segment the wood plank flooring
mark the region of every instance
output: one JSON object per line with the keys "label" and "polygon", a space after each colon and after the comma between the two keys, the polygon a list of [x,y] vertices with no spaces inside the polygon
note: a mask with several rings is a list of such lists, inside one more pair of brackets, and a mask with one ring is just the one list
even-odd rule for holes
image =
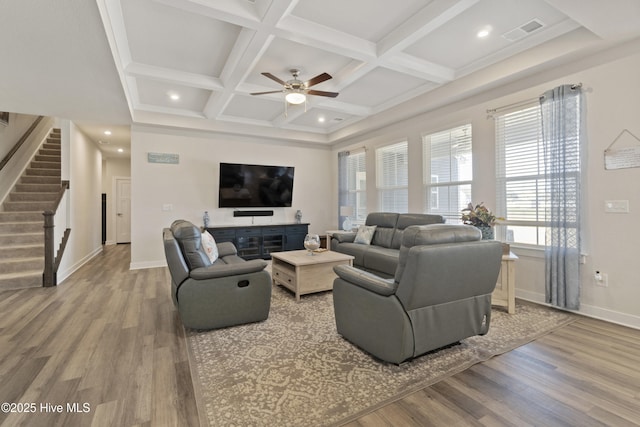
{"label": "wood plank flooring", "polygon": [[[130,249],[128,245],[110,246],[56,288],[42,288],[0,292],[0,402],[37,405],[35,413],[0,413],[0,426],[198,426],[198,416],[186,351],[184,333],[170,298],[167,268],[129,271]],[[582,317],[575,323],[506,354],[496,357],[349,423],[348,427],[395,426],[640,426],[640,331]],[[81,412],[69,412],[66,405],[75,403]],[[58,409],[55,405],[63,405],[62,413],[48,412]]]}

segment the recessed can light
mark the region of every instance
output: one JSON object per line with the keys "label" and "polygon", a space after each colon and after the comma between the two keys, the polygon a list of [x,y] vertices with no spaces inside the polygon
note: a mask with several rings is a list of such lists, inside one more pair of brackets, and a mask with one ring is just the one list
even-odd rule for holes
{"label": "recessed can light", "polygon": [[178,101],[180,99],[180,95],[175,93],[171,93],[170,92],[169,97],[172,101]]}
{"label": "recessed can light", "polygon": [[112,134],[113,133],[109,130],[105,130],[104,133],[104,134],[108,136]]}
{"label": "recessed can light", "polygon": [[491,33],[492,27],[490,26],[486,26],[478,31],[477,33],[477,37],[480,38],[486,38]]}
{"label": "recessed can light", "polygon": [[124,152],[125,151],[121,148],[119,148],[116,150],[120,153]]}

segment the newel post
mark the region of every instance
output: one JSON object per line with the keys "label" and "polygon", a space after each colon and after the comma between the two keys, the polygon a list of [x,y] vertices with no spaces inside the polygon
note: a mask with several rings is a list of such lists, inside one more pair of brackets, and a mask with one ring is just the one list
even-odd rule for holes
{"label": "newel post", "polygon": [[44,219],[44,260],[43,283],[43,287],[51,287],[56,286],[57,283],[55,267],[54,250],[54,212],[50,210],[43,211]]}

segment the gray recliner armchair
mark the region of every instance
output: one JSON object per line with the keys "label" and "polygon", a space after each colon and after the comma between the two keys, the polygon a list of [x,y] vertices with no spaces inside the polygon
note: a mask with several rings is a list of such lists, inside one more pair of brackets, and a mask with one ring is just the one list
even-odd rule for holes
{"label": "gray recliner armchair", "polygon": [[491,318],[491,295],[496,285],[501,263],[502,251],[501,242],[481,240],[481,232],[473,226],[436,224],[423,226],[411,226],[405,229],[400,250],[399,261],[394,278],[385,279],[350,266],[338,266],[333,269],[339,277],[334,280],[333,294],[336,325],[338,333],[351,342],[379,359],[397,364],[471,336],[487,334]]}
{"label": "gray recliner armchair", "polygon": [[196,329],[211,329],[265,320],[269,315],[271,295],[271,278],[268,272],[264,270],[267,264],[264,260],[256,260],[246,261],[238,256],[235,246],[229,242],[224,242],[217,245],[219,257],[213,264],[202,247],[200,229],[190,222],[182,220],[172,222],[171,227],[163,230],[164,249],[172,281],[172,297],[184,325]]}

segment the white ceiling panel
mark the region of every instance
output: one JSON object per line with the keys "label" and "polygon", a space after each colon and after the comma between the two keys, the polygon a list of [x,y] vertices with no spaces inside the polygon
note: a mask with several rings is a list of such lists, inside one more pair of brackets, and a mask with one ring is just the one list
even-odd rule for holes
{"label": "white ceiling panel", "polygon": [[276,101],[264,97],[258,98],[241,95],[237,95],[232,98],[223,112],[223,115],[227,117],[234,117],[249,120],[259,120],[269,122],[274,120],[283,113],[279,109],[284,110],[284,102],[280,101]]}
{"label": "white ceiling panel", "polygon": [[325,0],[321,1],[313,0],[300,0],[291,14],[296,16],[372,42],[377,42],[414,14],[427,5],[431,1],[419,0],[398,0],[393,2],[393,7],[389,7],[389,0]]}
{"label": "white ceiling panel", "polygon": [[[406,49],[405,53],[454,69],[458,69],[507,47],[512,43],[501,35],[535,19],[540,21],[545,25],[535,32],[540,32],[566,19],[565,15],[552,8],[543,0],[514,1],[510,0],[485,0],[475,4],[446,25],[440,27]],[[489,30],[489,35],[484,38],[477,37],[478,32],[485,29]]]}
{"label": "white ceiling panel", "polygon": [[225,22],[187,12],[149,0],[121,1],[129,49],[134,62],[210,76],[219,76],[241,31],[241,27]]}
{"label": "white ceiling panel", "polygon": [[402,96],[411,91],[416,90],[427,83],[423,80],[391,70],[380,67],[371,71],[343,90],[340,95],[340,100],[343,102],[371,107],[375,107],[388,102],[393,98]]}
{"label": "white ceiling panel", "polygon": [[[151,79],[138,78],[136,81],[140,103],[144,105],[191,111],[198,114],[202,113],[212,93],[210,90],[181,86]],[[171,99],[171,95],[176,95],[180,98],[175,100]]]}

